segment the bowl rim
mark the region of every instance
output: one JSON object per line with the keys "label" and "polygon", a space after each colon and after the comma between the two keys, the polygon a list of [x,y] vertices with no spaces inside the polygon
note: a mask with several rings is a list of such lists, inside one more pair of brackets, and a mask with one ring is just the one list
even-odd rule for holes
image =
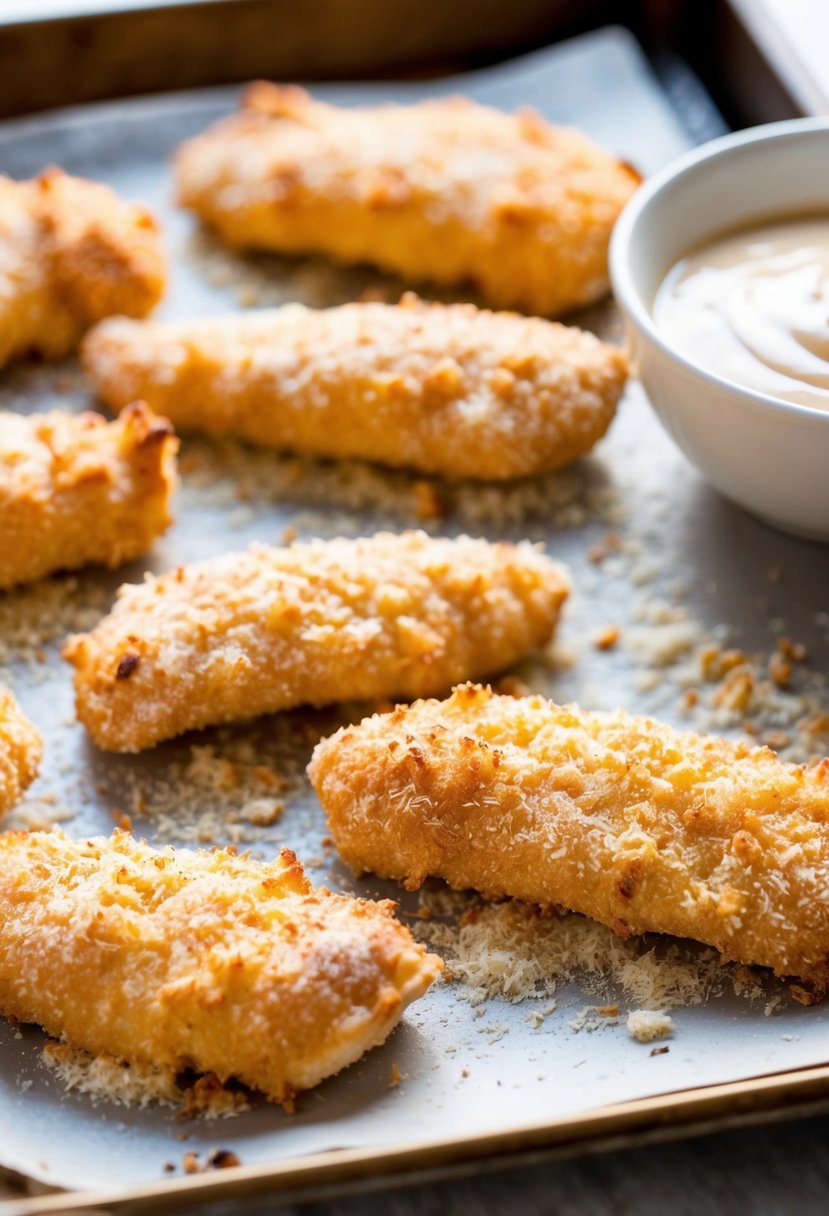
{"label": "bowl rim", "polygon": [[613,229],[609,251],[609,267],[613,291],[626,315],[661,352],[713,387],[723,390],[767,411],[812,420],[819,416],[829,419],[829,412],[819,407],[799,404],[747,387],[700,366],[679,352],[663,338],[645,304],[631,268],[629,255],[632,234],[649,205],[673,182],[750,145],[775,142],[820,133],[829,134],[829,115],[786,120],[752,127],[722,136],[693,148],[672,161],[641,185],[625,206]]}

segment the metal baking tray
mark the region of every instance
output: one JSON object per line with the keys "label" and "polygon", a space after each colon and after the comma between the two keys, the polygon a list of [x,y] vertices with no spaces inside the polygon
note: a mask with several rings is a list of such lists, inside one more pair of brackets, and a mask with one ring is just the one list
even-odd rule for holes
{"label": "metal baking tray", "polygon": [[[266,1105],[227,1121],[179,1120],[170,1110],[115,1107],[65,1090],[39,1059],[45,1037],[36,1029],[0,1025],[0,1165],[39,1191],[67,1188],[73,1194],[8,1201],[0,1210],[10,1213],[69,1210],[81,1205],[180,1208],[190,1200],[267,1191],[295,1194],[555,1145],[571,1145],[768,1109],[786,1110],[829,1097],[827,1011],[792,1003],[778,985],[754,1002],[728,992],[677,1012],[669,1052],[655,1056],[618,1025],[576,1032],[569,1024],[584,1006],[619,998],[563,984],[555,1013],[532,1026],[531,1003],[489,999],[483,1017],[458,983],[445,983],[415,1005],[389,1043],[303,1098],[294,1117]],[[685,724],[676,668],[643,671],[642,649],[681,612],[747,651],[769,654],[781,629],[809,649],[812,693],[818,698],[829,649],[829,550],[772,532],[711,491],[670,444],[633,383],[610,434],[589,460],[530,486],[438,487],[447,511],[432,530],[538,541],[571,567],[575,589],[559,637],[576,661],[525,665],[520,674],[534,689],[593,707],[625,706]],[[324,845],[324,817],[301,776],[314,734],[336,722],[335,714],[284,715],[171,743],[137,758],[97,754],[73,720],[70,680],[55,638],[41,653],[22,656],[0,627],[0,668],[48,739],[44,770],[23,814],[75,812],[66,829],[77,834],[110,831],[115,811],[127,811],[148,839],[240,841],[265,856],[282,844],[295,848],[315,879],[357,894],[400,896],[393,884],[355,880]],[[154,205],[167,231],[174,272],[164,315],[184,316],[295,298],[320,306],[372,292],[394,300],[403,285],[368,269],[339,270],[317,259],[238,258],[217,248],[171,205],[168,158],[178,143],[235,106],[236,91],[221,89],[89,108],[6,124],[0,132],[0,170],[25,177],[54,162]],[[118,582],[284,533],[330,536],[417,525],[415,477],[343,464],[304,461],[185,442],[177,524],[147,561],[110,575],[90,572],[52,582],[59,620],[79,619],[72,606],[88,604],[91,619],[104,610]],[[688,139],[629,34],[610,29],[500,66],[427,84],[319,86],[317,94],[343,103],[460,91],[504,107],[532,104],[554,120],[576,124],[649,174],[687,146]],[[167,785],[178,787],[195,745],[244,762],[253,755],[290,775],[285,811],[272,827],[257,828],[233,811],[231,790],[219,828],[204,822],[198,781],[170,812]],[[91,403],[82,379],[71,361],[64,366],[12,368],[0,380],[0,406],[29,411],[59,404],[80,409]],[[182,1152],[197,1152],[203,1161],[217,1145],[237,1153],[242,1168],[182,1178]],[[577,318],[606,336],[620,336],[619,318],[609,303]],[[33,613],[30,591],[0,598],[0,623]],[[591,640],[608,623],[622,631],[617,647],[599,652]],[[610,529],[622,536],[625,549],[594,560]],[[411,917],[417,901],[406,896],[401,914]]]}

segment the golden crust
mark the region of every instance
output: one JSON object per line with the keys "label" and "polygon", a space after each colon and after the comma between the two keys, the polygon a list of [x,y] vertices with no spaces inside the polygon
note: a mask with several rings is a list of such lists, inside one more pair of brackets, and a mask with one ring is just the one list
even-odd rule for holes
{"label": "golden crust", "polygon": [[178,429],[203,431],[214,436],[234,435],[259,444],[329,457],[357,457],[449,476],[502,479],[535,474],[565,465],[587,452],[607,430],[626,379],[627,359],[621,350],[575,328],[509,313],[492,313],[467,305],[425,304],[409,295],[398,305],[364,302],[319,311],[292,305],[273,310],[180,323],[134,322],[114,317],[87,335],[82,354],[101,400],[116,411],[139,397],[170,418]]}
{"label": "golden crust", "polygon": [[562,569],[527,544],[516,546],[469,539],[431,539],[420,531],[352,540],[313,541],[282,550],[260,546],[188,566],[140,585],[122,587],[114,609],[91,633],[71,638],[63,653],[75,667],[76,713],[100,748],[135,752],[186,730],[307,704],[320,705],[347,699],[417,696],[449,688],[456,680],[502,669],[548,641],[569,588]]}
{"label": "golden crust", "polygon": [[120,200],[109,187],[50,169],[34,180],[19,182],[0,176],[0,367],[12,358],[33,351],[50,358],[60,357],[72,350],[85,330],[104,317],[115,313],[141,317],[149,313],[164,293],[166,270],[157,223],[145,207]]}
{"label": "golden crust", "polygon": [[394,904],[358,900],[312,887],[294,855],[286,850],[273,862],[263,863],[227,852],[157,851],[119,831],[110,839],[74,841],[59,832],[8,833],[0,838],[0,1012],[36,1024],[78,1048],[176,1071],[190,1068],[242,1081],[280,1103],[338,1071],[387,1038],[408,1004],[423,994],[442,968],[393,916]]}
{"label": "golden crust", "polygon": [[0,815],[11,809],[37,774],[42,754],[42,736],[25,716],[11,693],[0,686]]}
{"label": "golden crust", "polygon": [[769,750],[674,730],[665,724],[623,713],[588,713],[537,698],[514,699],[466,685],[445,702],[425,701],[343,730],[317,746],[309,770],[340,853],[350,865],[418,885],[427,874],[443,877],[453,886],[545,905],[555,904],[589,915],[624,935],[655,931],[695,938],[716,947],[728,959],[771,967],[779,974],[801,977],[823,988],[829,972],[829,758],[811,770],[783,763]]}
{"label": "golden crust", "polygon": [[459,97],[402,106],[336,108],[313,100],[301,89],[259,83],[249,88],[242,111],[181,146],[177,159],[178,198],[233,246],[296,252],[322,252],[346,263],[366,261],[405,276],[450,285],[472,282],[489,305],[554,316],[597,300],[608,290],[607,251],[612,225],[640,180],[635,171],[593,145],[577,131],[552,126],[534,112],[504,113]]}
{"label": "golden crust", "polygon": [[92,413],[77,415],[61,411],[29,416],[0,412],[0,589],[41,576],[54,570],[75,568],[93,562],[115,567],[145,552],[170,524],[170,498],[175,482],[175,452],[178,445],[168,421],[154,416],[143,404],[133,404],[114,423]]}

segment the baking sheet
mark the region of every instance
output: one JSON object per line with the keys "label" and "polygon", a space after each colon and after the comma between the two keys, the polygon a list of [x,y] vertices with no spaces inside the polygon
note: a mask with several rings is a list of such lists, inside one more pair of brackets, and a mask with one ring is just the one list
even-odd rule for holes
{"label": "baking sheet", "polygon": [[[558,1009],[535,1027],[526,1019],[534,1004],[491,999],[473,1008],[459,985],[443,984],[414,1006],[388,1044],[303,1098],[296,1116],[265,1106],[223,1123],[177,1120],[171,1111],[113,1107],[68,1093],[39,1060],[44,1038],[36,1029],[0,1026],[0,1163],[55,1186],[118,1189],[159,1180],[168,1162],[180,1173],[182,1152],[232,1148],[246,1165],[274,1163],[335,1148],[398,1147],[460,1134],[472,1138],[650,1095],[814,1065],[829,1060],[826,1011],[783,1001],[766,1013],[778,985],[753,1003],[729,991],[703,1005],[677,1010],[669,1053],[653,1056],[618,1024],[578,1032],[569,1025],[583,1009],[618,997],[564,985],[557,993]],[[748,651],[769,652],[782,631],[808,647],[815,696],[829,651],[829,550],[774,533],[712,492],[672,447],[633,384],[607,441],[575,469],[524,487],[443,490],[449,512],[432,530],[540,540],[571,567],[576,589],[559,637],[576,662],[527,667],[521,674],[536,689],[592,707],[625,706],[686,724],[676,668],[648,677],[641,651],[678,609]],[[10,124],[0,133],[0,169],[24,177],[51,161],[151,202],[163,218],[175,264],[165,315],[182,316],[295,298],[318,305],[354,298],[367,289],[395,299],[401,284],[367,270],[339,271],[315,259],[233,259],[196,233],[191,220],[171,209],[166,159],[176,144],[234,106],[235,91],[221,90],[108,106]],[[215,449],[187,442],[178,524],[147,561],[110,575],[90,573],[53,583],[63,604],[90,602],[94,618],[119,582],[259,540],[277,541],[288,527],[301,535],[360,534],[382,526],[416,526],[414,478],[330,463],[294,462],[259,453],[220,461]],[[285,715],[247,727],[190,737],[141,757],[107,757],[95,752],[73,721],[69,675],[50,644],[42,661],[0,655],[5,674],[49,741],[45,769],[27,804],[44,797],[76,811],[69,832],[109,831],[114,807],[132,812],[136,831],[170,839],[170,820],[140,818],[131,801],[138,788],[156,805],[162,785],[192,760],[194,744],[238,759],[247,744],[282,771],[297,774],[310,749],[309,735],[334,721],[323,715]],[[532,103],[554,120],[575,123],[650,173],[687,146],[687,137],[659,92],[635,43],[621,31],[608,31],[460,79],[420,85],[319,87],[317,93],[344,103],[382,95],[400,99],[457,90],[506,107]],[[392,884],[356,882],[323,846],[324,822],[312,795],[293,780],[280,822],[259,834],[245,821],[223,824],[218,839],[238,836],[264,855],[288,843],[319,880],[359,894],[398,895]],[[25,410],[90,401],[71,364],[63,368],[22,368],[3,374],[0,406]],[[594,565],[586,556],[611,528],[624,536],[625,552]],[[618,318],[608,305],[580,318],[604,334],[618,334]],[[190,805],[177,817],[184,840],[205,833],[198,807]],[[591,639],[609,623],[621,628],[621,643],[609,652],[596,652]],[[20,613],[30,610],[26,592],[17,594]],[[0,621],[14,600],[0,600]],[[393,1065],[404,1079],[391,1087]]]}

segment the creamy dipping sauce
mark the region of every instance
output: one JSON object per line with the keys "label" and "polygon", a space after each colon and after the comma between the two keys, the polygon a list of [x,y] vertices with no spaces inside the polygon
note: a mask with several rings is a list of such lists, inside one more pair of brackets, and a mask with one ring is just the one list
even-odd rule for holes
{"label": "creamy dipping sauce", "polygon": [[698,366],[732,382],[789,402],[829,411],[829,216],[778,221],[722,236],[685,257],[671,269],[657,292],[652,313],[658,330],[674,349]]}

